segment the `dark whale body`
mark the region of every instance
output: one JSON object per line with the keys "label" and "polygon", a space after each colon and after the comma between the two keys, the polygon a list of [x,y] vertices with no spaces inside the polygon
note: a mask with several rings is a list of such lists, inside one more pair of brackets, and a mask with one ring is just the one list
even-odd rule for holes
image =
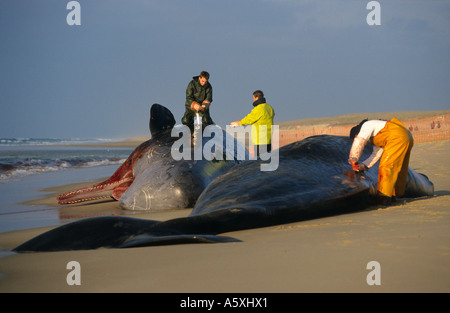
{"label": "dark whale body", "polygon": [[[85,249],[93,249],[101,247],[117,248],[193,242],[220,242],[239,241],[233,238],[217,235],[226,232],[298,221],[359,210],[371,205],[376,193],[378,170],[377,166],[361,174],[354,174],[347,162],[348,155],[352,142],[346,137],[322,135],[310,137],[283,147],[279,149],[279,165],[276,171],[260,171],[260,161],[247,161],[233,167],[210,183],[199,197],[193,210],[188,217],[174,219],[162,222],[123,217],[97,217],[79,221],[59,227],[36,237],[16,248],[15,251],[51,251]],[[435,189],[427,177],[409,169],[406,197],[432,196]],[[361,158],[367,157],[371,152],[371,147],[367,145]]]}

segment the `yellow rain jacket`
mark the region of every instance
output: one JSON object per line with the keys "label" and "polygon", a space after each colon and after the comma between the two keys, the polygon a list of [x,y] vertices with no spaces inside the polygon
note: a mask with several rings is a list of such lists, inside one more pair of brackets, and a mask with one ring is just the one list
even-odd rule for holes
{"label": "yellow rain jacket", "polygon": [[265,103],[261,103],[252,109],[250,113],[240,121],[240,125],[252,125],[252,145],[266,145],[271,144],[271,136],[273,120],[275,113],[273,109],[269,104]]}

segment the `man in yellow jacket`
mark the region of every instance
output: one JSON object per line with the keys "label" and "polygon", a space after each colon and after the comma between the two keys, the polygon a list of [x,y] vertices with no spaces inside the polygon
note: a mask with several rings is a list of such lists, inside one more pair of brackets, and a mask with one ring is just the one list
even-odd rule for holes
{"label": "man in yellow jacket", "polygon": [[255,156],[259,157],[261,152],[271,152],[271,137],[273,120],[275,113],[273,109],[270,105],[266,103],[263,92],[260,90],[256,90],[253,94],[253,105],[254,107],[250,113],[240,121],[235,121],[230,124],[232,127],[243,125],[252,125],[252,143],[255,148]]}

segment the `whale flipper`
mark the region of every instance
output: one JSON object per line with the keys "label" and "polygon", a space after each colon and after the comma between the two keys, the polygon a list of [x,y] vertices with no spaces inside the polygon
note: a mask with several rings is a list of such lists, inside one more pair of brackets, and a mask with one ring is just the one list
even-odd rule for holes
{"label": "whale flipper", "polygon": [[[12,250],[18,252],[29,252],[75,250],[86,250],[102,248],[119,248],[164,245],[192,243],[208,243],[231,242],[239,242],[239,240],[231,237],[221,236],[206,234],[186,234],[182,233],[171,225],[166,226],[164,222],[120,216],[104,216],[98,217],[88,218],[67,224],[53,229],[35,237]],[[186,218],[180,218],[181,221]]]}
{"label": "whale flipper", "polygon": [[176,121],[173,115],[170,110],[163,106],[158,104],[153,104],[150,110],[150,115],[149,126],[150,132],[153,138],[158,136],[168,130],[170,130],[175,126]]}
{"label": "whale flipper", "polygon": [[190,234],[186,235],[177,235],[157,236],[147,235],[140,235],[126,241],[117,247],[121,248],[142,247],[147,246],[170,245],[176,244],[197,243],[213,243],[236,242],[241,242],[241,240],[231,237],[226,236],[210,235],[203,234],[193,235]]}

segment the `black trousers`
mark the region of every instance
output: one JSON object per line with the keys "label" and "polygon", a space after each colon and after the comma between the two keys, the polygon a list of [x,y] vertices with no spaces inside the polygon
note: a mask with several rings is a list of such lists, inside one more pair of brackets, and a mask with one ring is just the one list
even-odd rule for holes
{"label": "black trousers", "polygon": [[261,153],[270,152],[271,152],[271,144],[267,144],[269,145],[255,145],[254,148],[255,155],[259,160]]}
{"label": "black trousers", "polygon": [[[182,124],[189,126],[195,125],[194,124],[194,120],[196,116],[196,115],[193,111],[189,110],[186,110],[184,115],[181,120]],[[214,124],[214,123],[209,113],[209,108],[208,110],[202,113],[199,113],[203,125],[210,125]]]}

